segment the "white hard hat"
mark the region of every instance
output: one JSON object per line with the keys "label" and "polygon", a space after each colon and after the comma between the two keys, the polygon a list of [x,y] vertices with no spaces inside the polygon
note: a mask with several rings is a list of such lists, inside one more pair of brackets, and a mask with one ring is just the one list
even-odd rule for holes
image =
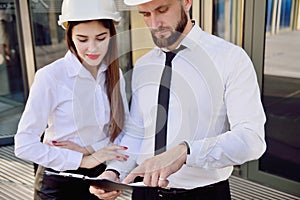
{"label": "white hard hat", "polygon": [[145,3],[152,1],[153,0],[124,0],[124,3],[129,6],[134,6]]}
{"label": "white hard hat", "polygon": [[100,19],[110,19],[117,23],[121,20],[121,17],[115,6],[114,0],[64,0],[62,4],[62,12],[60,16],[59,17],[58,24],[62,26],[65,29],[67,26],[67,22],[70,21],[82,21]]}

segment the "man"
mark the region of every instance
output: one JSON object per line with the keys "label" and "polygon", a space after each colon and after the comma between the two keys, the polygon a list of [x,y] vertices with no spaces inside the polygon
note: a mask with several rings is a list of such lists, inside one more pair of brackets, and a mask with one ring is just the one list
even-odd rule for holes
{"label": "man", "polygon": [[[230,192],[228,179],[232,172],[234,165],[239,165],[251,160],[258,159],[264,152],[266,148],[264,137],[264,130],[265,116],[260,99],[260,93],[253,65],[246,53],[239,47],[202,31],[198,25],[190,19],[189,12],[193,0],[124,0],[127,5],[137,6],[151,32],[153,40],[157,47],[139,59],[134,67],[132,83],[133,92],[131,110],[132,121],[144,131],[144,137],[140,147],[138,142],[134,142],[134,133],[132,138],[124,137],[121,145],[125,145],[134,152],[139,152],[136,159],[138,167],[134,168],[123,181],[123,183],[131,183],[137,176],[143,177],[143,183],[150,187],[133,190],[132,199],[183,199],[187,200],[210,199],[230,199]],[[108,193],[92,187],[90,191],[102,199],[113,198],[121,193],[116,191]],[[171,76],[171,80],[166,84],[162,81],[165,71],[164,65],[172,65]],[[168,107],[165,107],[160,99],[164,93],[168,93],[167,98]],[[171,63],[165,63],[168,51],[174,51]],[[162,128],[166,130],[166,138],[157,138]],[[120,164],[112,163],[113,168],[123,172]],[[116,175],[111,171],[105,176],[116,179]],[[162,147],[156,144],[165,139],[167,143]],[[160,88],[163,84],[171,90],[169,92]],[[123,168],[131,169],[133,165],[128,163]],[[166,117],[161,117],[162,112]]]}

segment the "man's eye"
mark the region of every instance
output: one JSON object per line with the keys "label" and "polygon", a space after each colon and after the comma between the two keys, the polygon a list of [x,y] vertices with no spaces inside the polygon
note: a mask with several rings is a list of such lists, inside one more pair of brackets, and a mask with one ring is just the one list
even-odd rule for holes
{"label": "man's eye", "polygon": [[168,11],[168,7],[163,7],[165,8],[162,8],[158,10],[160,14],[161,13],[164,13]]}
{"label": "man's eye", "polygon": [[150,13],[143,13],[141,14],[145,17],[149,17],[150,15]]}

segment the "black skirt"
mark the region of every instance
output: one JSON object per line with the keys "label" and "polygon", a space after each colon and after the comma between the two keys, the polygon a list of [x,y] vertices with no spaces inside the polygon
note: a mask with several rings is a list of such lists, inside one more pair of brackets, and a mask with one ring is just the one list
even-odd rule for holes
{"label": "black skirt", "polygon": [[[37,171],[35,178],[35,183],[34,200],[64,200],[68,199],[77,200],[99,200],[98,198],[89,192],[89,184],[83,180],[79,179],[75,179],[64,177],[53,175],[46,175],[45,170],[54,172],[58,172],[54,170],[49,168],[45,168],[39,165]],[[65,172],[85,175],[91,177],[96,177],[100,175],[104,171],[106,167],[103,163],[94,168],[90,169],[79,168],[78,170],[69,170]]]}

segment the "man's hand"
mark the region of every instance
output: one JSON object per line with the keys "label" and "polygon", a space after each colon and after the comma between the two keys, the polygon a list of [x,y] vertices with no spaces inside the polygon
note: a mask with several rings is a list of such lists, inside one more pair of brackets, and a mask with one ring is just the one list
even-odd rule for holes
{"label": "man's hand", "polygon": [[187,147],[185,144],[181,144],[165,152],[146,160],[133,170],[131,172],[123,181],[123,183],[127,184],[131,182],[138,176],[144,177],[143,181],[145,185],[153,187],[166,187],[170,183],[167,179],[170,175],[178,171],[183,165],[186,161],[187,157]]}
{"label": "man's hand", "polygon": [[[117,198],[121,193],[121,191],[114,191],[108,192],[100,188],[94,186],[90,186],[89,191],[100,199],[107,200],[113,200]],[[112,171],[105,171],[98,177],[100,178],[111,179],[109,180],[119,181],[119,177]]]}

